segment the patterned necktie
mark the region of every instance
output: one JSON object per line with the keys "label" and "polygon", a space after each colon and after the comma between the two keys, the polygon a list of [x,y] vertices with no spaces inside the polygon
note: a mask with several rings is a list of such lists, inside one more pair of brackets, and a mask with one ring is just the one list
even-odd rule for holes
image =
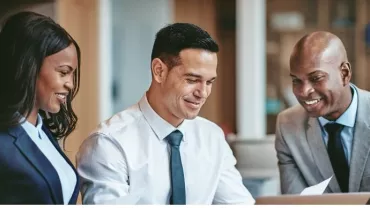
{"label": "patterned necktie", "polygon": [[349,178],[349,168],[345,155],[344,150],[341,139],[340,133],[344,126],[340,124],[336,123],[329,123],[325,125],[325,128],[328,133],[329,137],[327,148],[331,163],[336,177],[342,192],[348,192]]}
{"label": "patterned necktie", "polygon": [[169,134],[166,138],[168,142],[171,146],[171,157],[170,161],[171,179],[171,191],[170,204],[176,204],[185,205],[186,203],[185,182],[184,179],[183,167],[182,166],[180,153],[179,149],[181,141],[183,136],[181,132],[178,130],[176,130]]}

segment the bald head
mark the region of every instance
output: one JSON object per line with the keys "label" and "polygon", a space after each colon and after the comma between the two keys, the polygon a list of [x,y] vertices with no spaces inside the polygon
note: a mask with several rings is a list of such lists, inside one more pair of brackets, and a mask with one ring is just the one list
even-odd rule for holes
{"label": "bald head", "polygon": [[293,49],[290,59],[290,67],[293,68],[297,65],[313,65],[320,65],[321,62],[327,63],[338,64],[348,61],[346,51],[344,46],[341,40],[335,35],[331,33],[323,31],[317,31],[304,36],[297,43]]}
{"label": "bald head", "polygon": [[352,99],[352,94],[350,89],[351,67],[347,59],[346,51],[342,42],[337,36],[328,32],[319,31],[307,35],[300,39],[295,46],[291,55],[290,62],[290,75],[292,79],[293,92],[300,103],[306,110],[311,117],[318,117],[322,116],[330,120],[336,120],[348,107]]}

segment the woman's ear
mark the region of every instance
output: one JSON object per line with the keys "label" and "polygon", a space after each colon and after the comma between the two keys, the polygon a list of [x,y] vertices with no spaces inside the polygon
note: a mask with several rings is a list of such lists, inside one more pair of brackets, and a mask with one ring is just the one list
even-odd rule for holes
{"label": "woman's ear", "polygon": [[162,83],[166,79],[168,72],[168,68],[166,64],[160,59],[158,58],[156,58],[152,60],[151,67],[152,73],[154,80],[158,83]]}

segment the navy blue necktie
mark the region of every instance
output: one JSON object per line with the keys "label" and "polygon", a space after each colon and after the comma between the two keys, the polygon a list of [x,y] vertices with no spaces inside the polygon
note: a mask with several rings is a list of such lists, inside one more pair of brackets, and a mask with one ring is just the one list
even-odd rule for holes
{"label": "navy blue necktie", "polygon": [[170,161],[171,179],[171,191],[170,204],[177,204],[184,205],[186,204],[186,200],[185,185],[183,169],[181,159],[179,148],[183,136],[181,132],[178,130],[176,130],[169,134],[166,138],[171,146],[171,157]]}
{"label": "navy blue necktie", "polygon": [[342,142],[340,134],[344,126],[340,124],[336,123],[329,123],[325,125],[326,132],[327,131],[329,136],[328,145],[327,145],[329,157],[332,165],[333,170],[338,182],[342,192],[348,192],[349,180],[349,167],[346,159]]}

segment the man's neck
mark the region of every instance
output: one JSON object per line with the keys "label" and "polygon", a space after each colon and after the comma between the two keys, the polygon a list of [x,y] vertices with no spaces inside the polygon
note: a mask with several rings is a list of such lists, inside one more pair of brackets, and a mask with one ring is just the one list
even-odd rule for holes
{"label": "man's neck", "polygon": [[184,121],[171,114],[171,112],[166,108],[168,107],[160,102],[164,99],[162,99],[162,96],[153,89],[150,88],[146,93],[146,96],[149,104],[154,111],[163,119],[175,127],[177,127]]}
{"label": "man's neck", "polygon": [[354,93],[352,87],[349,86],[347,90],[343,94],[343,98],[341,103],[344,103],[338,108],[340,109],[328,115],[324,116],[327,120],[335,121],[336,120],[342,115],[343,115],[346,110],[348,109],[351,104],[353,97]]}

